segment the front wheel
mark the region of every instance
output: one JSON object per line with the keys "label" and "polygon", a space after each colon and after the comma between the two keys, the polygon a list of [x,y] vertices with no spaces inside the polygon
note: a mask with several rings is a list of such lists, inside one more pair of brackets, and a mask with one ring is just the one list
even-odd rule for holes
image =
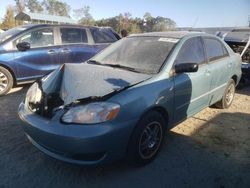
{"label": "front wheel", "polygon": [[129,162],[133,165],[139,166],[144,165],[152,161],[157,155],[160,150],[165,136],[166,126],[166,122],[164,118],[163,118],[161,114],[155,111],[151,111],[151,112],[146,113],[136,127],[133,133],[129,142],[128,151],[128,158]]}
{"label": "front wheel", "polygon": [[7,94],[9,91],[13,86],[13,78],[10,72],[6,69],[2,67],[0,67],[0,96]]}
{"label": "front wheel", "polygon": [[225,90],[225,92],[224,92],[222,100],[216,103],[215,106],[222,109],[225,109],[230,107],[233,101],[235,93],[235,81],[232,79],[231,79]]}

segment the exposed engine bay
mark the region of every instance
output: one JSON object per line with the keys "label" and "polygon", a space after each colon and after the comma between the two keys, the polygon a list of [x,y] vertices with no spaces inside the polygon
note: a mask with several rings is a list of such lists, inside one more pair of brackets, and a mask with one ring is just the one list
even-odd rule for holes
{"label": "exposed engine bay", "polygon": [[[243,54],[242,53],[246,45],[246,43],[239,43],[231,42],[227,42],[231,48],[232,48],[235,53]],[[242,61],[246,63],[250,63],[250,47],[248,47],[245,52],[242,56]]]}
{"label": "exposed engine bay", "polygon": [[225,34],[224,39],[226,43],[230,46],[235,53],[239,53],[241,56],[243,64],[242,65],[242,74],[241,83],[246,83],[249,79],[250,81],[250,28],[245,28],[241,29],[235,29],[230,32]]}
{"label": "exposed engine bay", "polygon": [[59,110],[81,104],[86,104],[91,102],[104,101],[116,94],[126,89],[144,81],[152,77],[152,75],[133,72],[106,66],[83,63],[81,64],[65,64],[40,80],[34,83],[30,88],[27,93],[25,101],[26,106],[32,111],[44,117],[51,118]]}

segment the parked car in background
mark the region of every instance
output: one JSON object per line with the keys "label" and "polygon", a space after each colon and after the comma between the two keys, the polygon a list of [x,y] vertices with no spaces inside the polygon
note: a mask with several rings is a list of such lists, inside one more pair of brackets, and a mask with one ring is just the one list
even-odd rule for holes
{"label": "parked car in background", "polygon": [[241,58],[222,40],[214,36],[200,33],[184,32],[163,32],[161,33],[147,33],[134,35],[124,38],[108,47],[85,63],[81,64],[66,64],[32,85],[28,91],[25,100],[19,106],[19,117],[25,122],[22,126],[29,140],[39,149],[54,158],[73,163],[89,165],[101,164],[120,159],[125,156],[132,164],[141,165],[149,163],[156,157],[162,145],[166,130],[205,108],[214,104],[221,108],[228,108],[232,103],[236,87],[241,77]]}
{"label": "parked car in background", "polygon": [[0,35],[0,95],[4,95],[16,84],[21,84],[34,81],[35,80],[54,70],[64,63],[80,63],[87,60],[106,47],[110,44],[120,39],[119,35],[111,28],[89,27],[74,25],[25,25],[20,27],[14,28],[5,32]]}
{"label": "parked car in background", "polygon": [[242,76],[241,83],[246,83],[249,79],[250,81],[250,29],[249,27],[247,28],[240,28],[234,29],[231,31],[225,34],[224,37],[225,42],[233,49],[235,53],[239,53],[241,55],[243,63],[242,66]]}

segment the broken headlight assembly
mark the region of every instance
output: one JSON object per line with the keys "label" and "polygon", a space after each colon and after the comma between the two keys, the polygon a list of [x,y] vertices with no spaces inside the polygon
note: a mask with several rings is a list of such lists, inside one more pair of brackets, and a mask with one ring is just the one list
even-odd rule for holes
{"label": "broken headlight assembly", "polygon": [[85,105],[73,107],[66,112],[62,117],[62,122],[67,123],[87,124],[93,124],[100,123],[113,120],[116,117],[120,110],[120,105],[114,103],[106,102],[96,102],[94,103],[90,103]]}
{"label": "broken headlight assembly", "polygon": [[37,82],[35,82],[28,90],[26,95],[25,102],[26,104],[30,105],[32,102],[32,104],[36,104],[40,102],[42,97],[42,92]]}

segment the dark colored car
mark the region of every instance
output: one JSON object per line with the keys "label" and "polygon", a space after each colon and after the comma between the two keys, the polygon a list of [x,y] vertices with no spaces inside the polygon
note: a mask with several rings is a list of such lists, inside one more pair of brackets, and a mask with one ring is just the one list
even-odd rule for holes
{"label": "dark colored car", "polygon": [[239,29],[234,29],[230,32],[226,33],[224,37],[225,42],[234,50],[234,52],[241,54],[242,60],[243,62],[241,67],[242,69],[242,74],[241,83],[243,83],[243,84],[250,80],[250,28],[237,28]]}
{"label": "dark colored car", "polygon": [[111,28],[89,27],[74,25],[47,25],[26,25],[12,29],[0,34],[0,95],[6,94],[11,89],[13,85],[31,82],[58,68],[61,64],[68,63],[79,63],[87,60],[106,47],[110,44],[120,39],[119,35]]}
{"label": "dark colored car", "polygon": [[236,86],[241,78],[241,59],[239,54],[235,54],[225,42],[214,36],[201,33],[183,32],[163,32],[161,33],[149,33],[133,35],[122,39],[108,47],[85,63],[79,64],[66,64],[32,85],[28,91],[26,96],[19,108],[19,116],[24,121],[22,125],[29,140],[40,150],[57,159],[77,164],[94,165],[106,163],[117,160],[125,156],[131,162],[138,165],[143,165],[152,161],[160,151],[165,135],[166,130],[171,128],[180,122],[192,116],[208,106],[215,105],[220,108],[228,108],[232,104]]}

